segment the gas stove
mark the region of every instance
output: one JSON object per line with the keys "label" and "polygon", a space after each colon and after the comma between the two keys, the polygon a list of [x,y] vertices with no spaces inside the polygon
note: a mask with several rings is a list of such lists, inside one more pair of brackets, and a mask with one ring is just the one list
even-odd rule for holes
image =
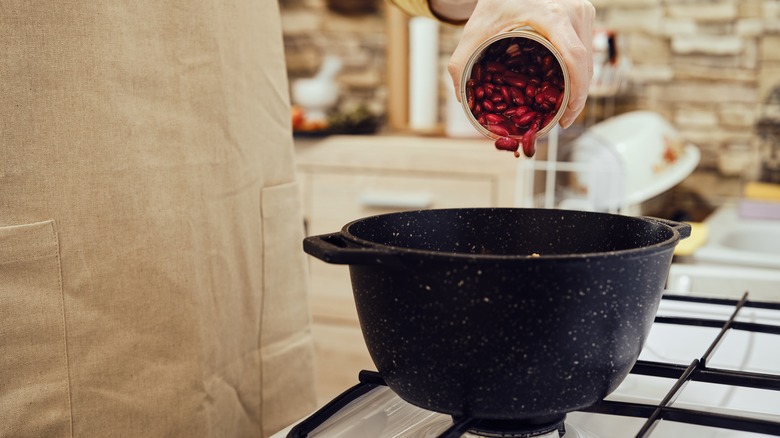
{"label": "gas stove", "polygon": [[534,422],[489,422],[466,418],[453,418],[447,415],[422,409],[405,402],[386,386],[377,372],[363,371],[358,377],[358,383],[308,417],[276,434],[272,438],[332,437],[343,438],[416,437],[589,438],[665,437],[684,438],[742,438],[780,436],[780,303],[750,300],[747,293],[740,299],[708,298],[666,293],[661,301],[653,327],[637,362],[629,375],[613,393],[595,405],[579,411],[568,413],[565,418],[547,418]]}

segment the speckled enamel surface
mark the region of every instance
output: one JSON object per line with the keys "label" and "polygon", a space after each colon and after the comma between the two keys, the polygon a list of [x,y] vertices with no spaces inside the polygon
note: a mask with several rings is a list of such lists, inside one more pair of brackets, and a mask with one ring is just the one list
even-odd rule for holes
{"label": "speckled enamel surface", "polygon": [[615,389],[634,365],[654,318],[679,235],[672,226],[649,219],[556,210],[508,209],[457,209],[400,213],[357,220],[341,231],[350,248],[357,241],[359,251],[348,252],[347,261],[334,258],[338,263],[348,263],[359,317],[366,344],[379,372],[395,392],[410,403],[439,412],[490,419],[525,419],[567,412],[593,404]]}

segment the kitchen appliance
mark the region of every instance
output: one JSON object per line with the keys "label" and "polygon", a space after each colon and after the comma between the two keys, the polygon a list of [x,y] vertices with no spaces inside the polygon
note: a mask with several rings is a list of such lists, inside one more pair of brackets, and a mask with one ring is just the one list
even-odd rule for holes
{"label": "kitchen appliance", "polygon": [[565,421],[549,430],[532,432],[485,430],[467,420],[458,421],[447,415],[426,410],[407,403],[383,384],[381,376],[371,372],[361,373],[359,383],[312,415],[276,434],[273,438],[324,437],[350,438],[413,437],[475,437],[612,438],[642,437],[679,438],[751,438],[780,436],[780,303],[752,301],[747,293],[738,299],[677,295],[668,291],[661,300],[656,317],[638,360],[627,377],[612,394],[592,406],[567,414]]}

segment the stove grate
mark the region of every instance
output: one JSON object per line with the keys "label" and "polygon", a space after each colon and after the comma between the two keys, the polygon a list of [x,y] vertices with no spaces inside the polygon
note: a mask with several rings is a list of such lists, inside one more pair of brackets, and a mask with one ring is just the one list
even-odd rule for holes
{"label": "stove grate", "polygon": [[[647,419],[634,438],[648,438],[661,420],[776,436],[780,436],[780,422],[744,416],[677,407],[672,405],[687,384],[692,381],[766,390],[780,391],[780,375],[713,368],[707,365],[719,345],[729,331],[734,330],[780,335],[780,326],[739,321],[735,319],[743,308],[766,309],[780,311],[780,303],[750,301],[746,292],[740,300],[672,295],[663,295],[664,300],[731,306],[733,311],[727,321],[703,318],[657,316],[654,323],[719,328],[720,332],[701,357],[692,361],[688,366],[670,363],[638,360],[630,374],[676,379],[674,384],[658,405],[610,400],[605,400],[581,411],[602,414],[641,418]],[[320,425],[349,403],[378,386],[384,386],[385,382],[379,373],[371,371],[361,371],[359,375],[360,383],[346,391],[290,431],[287,438],[305,438]],[[459,436],[472,425],[468,419],[456,421],[443,437]]]}
{"label": "stove grate", "polygon": [[660,420],[670,421],[740,431],[780,436],[780,422],[749,417],[679,408],[671,406],[687,384],[694,381],[767,390],[780,391],[780,375],[758,373],[711,368],[706,365],[725,336],[731,330],[740,330],[770,334],[780,335],[780,326],[736,321],[736,317],[743,308],[757,308],[775,310],[780,310],[780,303],[754,302],[749,300],[746,292],[740,300],[686,296],[664,295],[664,299],[670,300],[733,306],[734,310],[726,321],[702,318],[656,317],[655,323],[721,328],[718,335],[709,346],[701,358],[695,359],[686,367],[679,365],[639,360],[632,369],[631,374],[677,379],[675,383],[658,405],[613,401],[605,400],[582,411],[595,413],[638,417],[647,419],[634,438],[645,438],[650,436]]}

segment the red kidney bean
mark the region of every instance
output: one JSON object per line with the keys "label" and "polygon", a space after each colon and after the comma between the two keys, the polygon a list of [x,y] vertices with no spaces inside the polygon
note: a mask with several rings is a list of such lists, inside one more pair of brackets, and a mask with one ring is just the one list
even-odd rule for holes
{"label": "red kidney bean", "polygon": [[485,115],[485,121],[489,124],[498,124],[503,122],[507,120],[504,116],[494,113],[488,113],[486,114]]}
{"label": "red kidney bean", "polygon": [[[520,56],[509,57],[505,62],[505,66],[510,69],[519,68],[521,66],[526,62],[524,58]],[[506,72],[508,73],[512,71],[510,70]]]}
{"label": "red kidney bean", "polygon": [[511,136],[521,135],[520,128],[510,120],[507,120],[507,121],[501,124],[509,133]]}
{"label": "red kidney bean", "polygon": [[505,83],[514,87],[523,88],[528,84],[528,78],[524,76],[520,75],[514,75],[504,74]]}
{"label": "red kidney bean", "polygon": [[503,98],[503,101],[508,103],[512,101],[509,91],[509,87],[503,85],[500,89],[501,94]]}
{"label": "red kidney bean", "polygon": [[554,71],[550,69],[554,61],[554,59],[552,55],[547,55],[542,58],[542,66],[543,70],[548,71]]}
{"label": "red kidney bean", "polygon": [[519,148],[519,142],[517,139],[510,137],[499,137],[495,142],[495,147],[500,150],[513,151],[517,151]]}
{"label": "red kidney bean", "polygon": [[485,111],[494,112],[495,110],[495,108],[493,102],[490,100],[485,100],[482,102],[482,106]]}
{"label": "red kidney bean", "polygon": [[522,137],[522,146],[523,152],[528,158],[532,157],[535,153],[535,148],[536,136],[537,130],[532,129],[527,130]]}
{"label": "red kidney bean", "polygon": [[510,101],[519,106],[524,105],[525,103],[524,92],[519,88],[513,87],[509,87],[509,93],[511,98]]}
{"label": "red kidney bean", "polygon": [[556,104],[560,98],[562,94],[560,90],[551,86],[544,93],[546,101],[552,104]]}
{"label": "red kidney bean", "polygon": [[536,96],[537,92],[537,87],[530,83],[526,86],[525,91],[525,93],[526,97],[533,98]]}
{"label": "red kidney bean", "polygon": [[531,111],[533,111],[533,109],[529,106],[522,105],[524,106],[520,106],[516,107],[516,110],[515,115],[521,115]]}
{"label": "red kidney bean", "polygon": [[504,64],[494,61],[489,61],[485,63],[485,69],[486,71],[491,73],[502,72],[506,70],[506,66]]}
{"label": "red kidney bean", "polygon": [[519,115],[515,114],[511,119],[514,123],[520,127],[525,127],[531,124],[537,117],[537,113],[533,111],[529,111]]}
{"label": "red kidney bean", "polygon": [[508,47],[511,43],[511,40],[507,39],[497,41],[488,48],[488,52],[493,56],[499,56],[504,53]]}
{"label": "red kidney bean", "polygon": [[497,135],[504,137],[508,137],[510,134],[508,130],[503,126],[498,124],[486,124],[485,127],[487,129],[491,132]]}
{"label": "red kidney bean", "polygon": [[480,64],[475,64],[473,68],[472,69],[472,77],[476,83],[481,83],[483,80],[483,75],[482,68]]}

